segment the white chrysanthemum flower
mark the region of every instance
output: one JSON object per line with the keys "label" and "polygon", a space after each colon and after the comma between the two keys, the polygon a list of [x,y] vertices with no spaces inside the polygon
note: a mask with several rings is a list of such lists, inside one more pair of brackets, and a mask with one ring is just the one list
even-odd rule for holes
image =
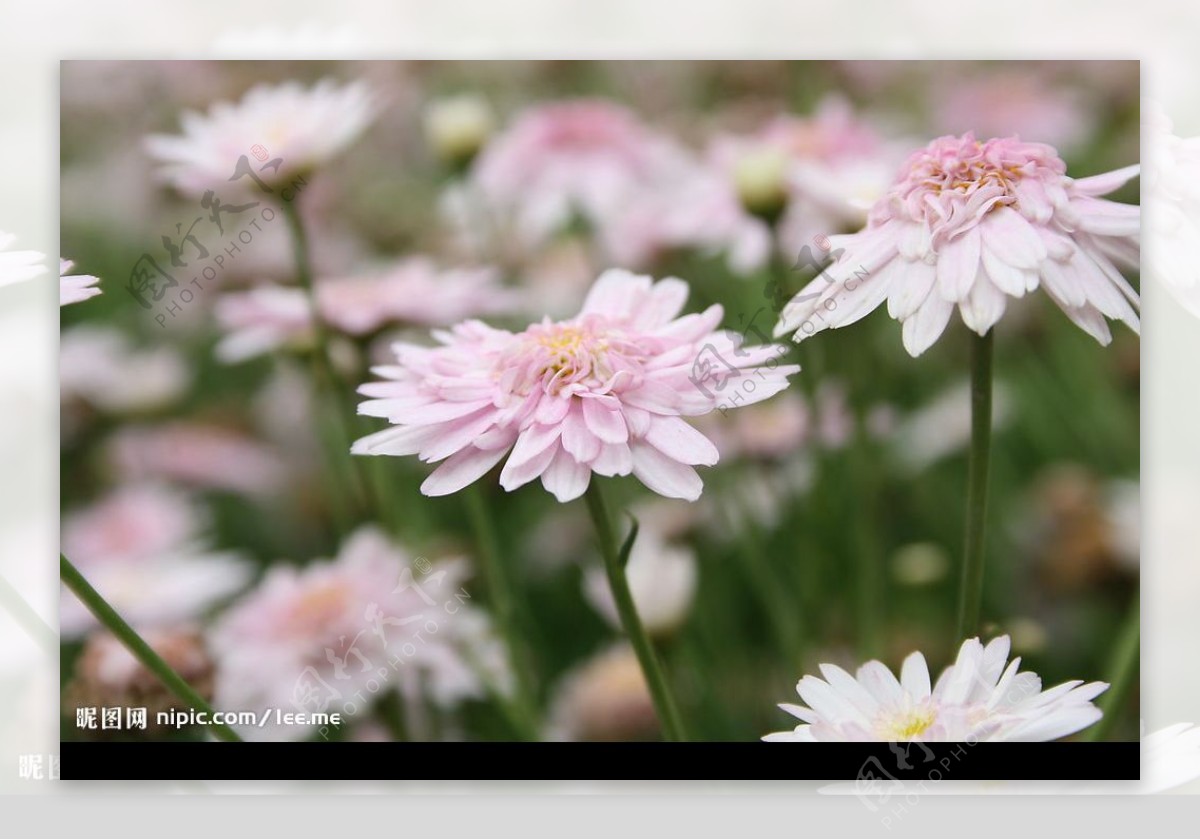
{"label": "white chrysanthemum flower", "polygon": [[1091,701],[1109,687],[1106,683],[1071,681],[1044,691],[1038,675],[1019,671],[1020,657],[1009,663],[1010,639],[1004,635],[983,646],[977,638],[964,641],[955,664],[946,669],[933,686],[924,656],[918,651],[905,658],[899,679],[880,661],[867,662],[853,675],[834,665],[819,666],[824,679],[805,675],[796,688],[807,706],[781,704],[781,708],[804,722],[792,731],[772,733],[763,738],[769,741],[859,741],[902,742],[1049,741],[1073,734],[1098,721],[1103,714]]}
{"label": "white chrysanthemum flower", "polygon": [[7,250],[15,241],[16,237],[12,234],[0,231],[0,287],[34,278],[44,273],[46,269],[44,262],[45,257],[42,253],[30,250],[11,251]]}
{"label": "white chrysanthemum flower", "polygon": [[[183,193],[198,194],[210,189],[236,190],[231,180],[253,187],[252,177],[269,186],[287,184],[324,162],[355,140],[374,117],[373,96],[363,81],[343,86],[325,79],[310,89],[292,81],[278,86],[257,85],[237,103],[220,102],[212,106],[207,113],[187,112],[183,114],[181,135],[149,135],[144,142],[148,153],[163,164],[158,175]],[[243,156],[246,160],[246,172],[236,171]]]}

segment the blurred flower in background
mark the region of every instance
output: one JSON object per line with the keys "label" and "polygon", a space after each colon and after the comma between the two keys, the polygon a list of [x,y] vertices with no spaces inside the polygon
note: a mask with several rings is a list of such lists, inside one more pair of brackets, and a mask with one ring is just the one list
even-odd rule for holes
{"label": "blurred flower in background", "polygon": [[[688,548],[668,543],[650,528],[641,528],[627,562],[626,575],[636,609],[646,631],[652,635],[667,635],[679,627],[686,618],[693,601],[697,584],[697,568],[694,553]],[[615,628],[621,627],[608,582],[601,566],[593,565],[586,570],[584,578],[584,592],[590,603]]]}
{"label": "blurred flower in background", "polygon": [[[425,558],[414,558],[377,529],[367,526],[350,535],[335,560],[312,564],[301,570],[278,565],[269,571],[259,586],[236,604],[213,626],[208,639],[217,664],[216,699],[218,708],[241,710],[304,707],[313,690],[323,706],[310,711],[341,711],[346,717],[368,712],[371,704],[400,689],[402,681],[417,680],[442,704],[485,695],[487,684],[473,666],[472,658],[487,633],[462,587],[468,571],[462,559],[446,559],[431,565]],[[311,733],[303,728],[270,726],[264,731],[244,733],[260,739],[299,739]],[[485,673],[496,673],[498,651],[491,647]]]}
{"label": "blurred flower in background", "polygon": [[[250,566],[234,552],[209,550],[201,537],[202,518],[194,503],[181,493],[159,485],[140,484],[121,487],[88,508],[65,514],[62,527],[62,550],[108,602],[135,627],[167,625],[198,616],[206,609],[244,587],[253,575]],[[63,637],[76,637],[97,626],[92,614],[71,594],[64,590],[60,601],[59,624]]]}
{"label": "blurred flower in background", "polygon": [[551,706],[547,739],[558,741],[634,741],[655,739],[659,733],[659,725],[645,680],[633,650],[626,644],[618,644],[593,656],[564,678],[557,688]]}
{"label": "blurred flower in background", "polygon": [[[199,195],[207,190],[230,189],[231,172],[272,186],[285,185],[308,173],[351,143],[372,120],[376,105],[365,83],[340,86],[326,79],[310,89],[294,82],[276,86],[262,85],[252,88],[238,103],[217,103],[205,115],[189,111],[182,116],[183,135],[153,135],[145,139],[146,150],[162,164],[158,176],[182,193]],[[255,148],[262,148],[271,159],[266,167],[234,173],[239,161]]]}

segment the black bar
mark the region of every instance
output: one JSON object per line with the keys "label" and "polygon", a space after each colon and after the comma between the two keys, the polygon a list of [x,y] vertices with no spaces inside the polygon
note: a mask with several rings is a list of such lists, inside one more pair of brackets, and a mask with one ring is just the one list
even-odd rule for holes
{"label": "black bar", "polygon": [[1137,780],[1140,772],[1139,742],[1083,742],[940,744],[910,745],[906,756],[900,747],[882,743],[773,743],[751,742],[668,743],[589,743],[439,742],[401,743],[334,742],[62,742],[61,747],[61,779],[68,780],[643,780],[905,780]]}

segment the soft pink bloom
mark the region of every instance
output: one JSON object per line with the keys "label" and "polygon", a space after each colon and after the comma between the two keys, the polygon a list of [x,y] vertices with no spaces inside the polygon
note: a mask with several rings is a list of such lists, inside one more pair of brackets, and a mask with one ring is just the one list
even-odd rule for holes
{"label": "soft pink bloom", "polygon": [[[486,620],[469,601],[470,595],[462,586],[468,570],[462,559],[448,559],[431,565],[424,557],[414,557],[373,526],[364,526],[349,537],[336,558],[299,567],[275,564],[258,586],[222,617],[209,634],[210,648],[218,664],[215,706],[231,710],[257,710],[280,707],[289,710],[340,712],[344,717],[369,710],[373,703],[409,680],[418,680],[440,704],[485,695],[485,681],[470,664],[474,661],[485,669],[487,683],[503,688],[507,672],[494,647],[486,647],[486,657],[475,657],[478,645],[489,638]],[[257,737],[300,738],[312,731],[302,726],[257,733]]]}
{"label": "soft pink bloom", "polygon": [[99,278],[89,275],[67,275],[74,265],[73,261],[62,259],[60,263],[60,306],[66,305],[83,301],[102,293],[101,289],[95,287],[99,282]]}
{"label": "soft pink bloom", "polygon": [[624,107],[601,100],[571,100],[532,108],[522,113],[508,129],[489,142],[475,162],[472,178],[489,205],[515,211],[517,231],[525,241],[539,242],[566,226],[575,213],[596,224],[622,205],[635,190],[675,167],[683,154],[672,142],[648,128]]}
{"label": "soft pink bloom", "polygon": [[[157,483],[124,486],[88,508],[66,514],[62,524],[61,549],[91,583],[125,619],[138,626],[171,624],[197,615],[214,602],[238,590],[249,581],[251,569],[235,555],[208,551],[199,537],[202,520],[189,498]],[[60,629],[65,636],[77,636],[97,625],[88,610],[65,589],[60,604]]]}
{"label": "soft pink bloom", "polygon": [[1065,165],[1052,147],[1008,138],[979,142],[969,133],[961,137],[943,136],[911,155],[890,191],[872,209],[867,228],[856,234],[830,237],[837,262],[800,292],[784,309],[775,335],[794,333],[797,342],[826,328],[836,328],[856,322],[887,300],[889,314],[903,323],[903,342],[910,355],[920,355],[942,334],[956,305],[966,326],[983,336],[1003,315],[1008,297],[1022,297],[1041,285],[1072,321],[1105,345],[1112,339],[1104,316],[1138,327],[1138,296],[1113,263],[1137,264],[1140,207],[1099,199],[1137,175],[1137,166],[1078,180],[1066,176]]}
{"label": "soft pink bloom", "polygon": [[[490,268],[464,268],[440,270],[426,258],[407,258],[382,271],[353,277],[322,279],[317,284],[318,303],[324,322],[333,329],[354,336],[368,335],[388,325],[446,326],[468,317],[511,312],[521,300],[518,292],[500,287],[497,271]],[[224,294],[217,302],[215,312],[218,324],[227,334],[217,346],[217,357],[226,362],[241,361],[283,347],[308,347],[314,336],[307,292],[299,288],[264,285],[247,291]]]}
{"label": "soft pink bloom", "polygon": [[389,324],[401,324],[431,327],[450,325],[466,318],[512,312],[520,300],[517,292],[500,287],[498,273],[493,267],[440,269],[430,260],[418,257],[405,259],[379,272],[347,278],[322,280],[316,289],[324,320],[335,328],[351,335],[365,335]]}
{"label": "soft pink bloom", "polygon": [[722,452],[732,456],[768,459],[783,459],[808,446],[836,449],[845,445],[854,434],[854,419],[847,405],[844,386],[833,382],[825,382],[819,387],[813,401],[794,392],[785,393],[775,400],[755,405],[731,415],[726,412],[706,416],[703,429],[715,439]]}
{"label": "soft pink bloom", "polygon": [[281,348],[308,348],[314,339],[310,304],[305,291],[299,288],[264,285],[246,291],[222,294],[215,303],[214,312],[218,326],[225,334],[215,348],[216,357],[224,362],[235,363]]}
{"label": "soft pink bloom", "polygon": [[1019,70],[994,73],[963,79],[954,74],[944,75],[945,88],[935,94],[934,131],[958,135],[969,131],[984,137],[1015,135],[1022,137],[1034,137],[1062,149],[1076,147],[1088,138],[1095,124],[1096,107],[1086,107],[1080,89],[1048,81],[1045,74]]}
{"label": "soft pink bloom", "polygon": [[278,491],[286,482],[287,464],[271,449],[238,431],[204,423],[173,422],[157,426],[127,426],[113,436],[108,445],[108,458],[115,470],[129,480],[158,479],[177,481],[199,488],[221,490],[252,495],[267,495]]}
{"label": "soft pink bloom", "polygon": [[85,325],[62,332],[59,355],[60,398],[65,407],[78,399],[99,410],[116,413],[148,411],[160,408],[176,400],[190,385],[191,373],[181,354],[171,346],[135,348],[126,334],[114,328]]}
{"label": "soft pink bloom", "polygon": [[15,242],[16,236],[0,231],[0,286],[23,281],[43,274],[46,270],[44,263],[45,255],[39,252],[27,250],[17,251],[6,250]]}
{"label": "soft pink bloom", "polygon": [[717,448],[683,419],[719,408],[758,402],[783,390],[798,366],[777,364],[783,348],[773,345],[744,348],[739,334],[715,331],[724,314],[720,306],[678,318],[690,290],[685,282],[672,277],[655,283],[648,277],[610,269],[597,280],[577,317],[556,323],[546,319],[514,334],[472,320],[435,335],[441,345],[433,348],[396,343],[397,365],[374,369],[386,381],[366,384],[359,391],[371,399],[360,405],[360,413],[389,419],[393,427],[359,440],[352,449],[356,454],[417,455],[425,462],[444,462],[421,486],[427,496],[451,494],[483,476],[512,451],[499,478],[509,492],[537,478],[560,502],[576,498],[587,489],[592,472],[607,476],[635,474],[648,488],[664,496],[696,500],[703,486],[694,466],[717,464]]}
{"label": "soft pink bloom", "polygon": [[[833,98],[825,100],[811,117],[779,116],[751,135],[722,135],[713,140],[703,161],[674,167],[671,178],[646,182],[634,199],[616,210],[602,230],[611,251],[629,265],[641,265],[658,252],[681,247],[726,251],[731,268],[745,274],[766,265],[772,246],[771,229],[763,219],[748,211],[743,203],[744,181],[753,174],[755,190],[767,188],[760,180],[770,177],[773,168],[786,205],[778,224],[779,243],[790,261],[806,247],[812,249],[814,238],[861,225],[871,204],[885,192],[899,156],[843,101]],[[755,161],[754,172],[748,174],[746,164]]]}
{"label": "soft pink bloom", "polygon": [[[181,119],[183,131],[180,135],[150,135],[145,140],[145,149],[163,165],[157,175],[183,193],[198,195],[209,189],[229,192],[258,188],[248,175],[230,183],[240,158],[245,156],[255,176],[272,188],[288,185],[350,144],[373,119],[375,108],[371,91],[361,82],[340,87],[327,78],[309,89],[294,81],[274,86],[260,84],[248,91],[238,103],[218,102],[205,113],[185,112]],[[274,160],[281,161],[275,168],[263,168]],[[255,148],[267,157],[260,160]]]}

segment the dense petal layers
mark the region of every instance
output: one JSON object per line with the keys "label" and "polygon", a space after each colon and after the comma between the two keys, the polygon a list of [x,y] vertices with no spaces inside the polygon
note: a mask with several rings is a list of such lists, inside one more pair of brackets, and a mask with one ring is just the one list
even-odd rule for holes
{"label": "dense petal layers", "polygon": [[792,731],[772,733],[763,739],[771,741],[954,741],[1048,741],[1068,736],[1100,720],[1101,712],[1091,701],[1109,687],[1103,682],[1070,681],[1045,691],[1037,674],[1019,671],[1020,657],[1009,662],[1010,640],[1004,635],[984,645],[976,638],[962,643],[956,662],[944,671],[933,686],[923,654],[915,652],[904,661],[899,679],[879,661],[867,662],[853,675],[834,665],[819,666],[824,679],[805,675],[796,688],[805,705],[781,704],[781,708],[803,722]]}
{"label": "dense petal layers", "polygon": [[682,418],[762,401],[784,389],[797,366],[779,364],[783,346],[743,347],[742,336],[715,330],[723,315],[720,306],[680,318],[689,291],[685,282],[672,278],[659,281],[614,269],[598,278],[577,317],[556,323],[546,319],[516,334],[470,320],[435,336],[441,346],[394,345],[398,364],[374,369],[384,380],[363,385],[360,413],[389,419],[393,426],[355,442],[355,454],[412,455],[439,466],[421,486],[427,496],[451,494],[475,481],[507,457],[499,480],[510,491],[536,480],[560,501],[575,499],[587,489],[592,473],[608,476],[632,474],[658,494],[691,500],[699,497],[703,484],[694,467],[714,465],[720,457],[714,444]]}
{"label": "dense petal layers", "polygon": [[857,321],[887,300],[889,314],[903,323],[903,342],[910,355],[919,356],[941,336],[956,306],[965,325],[982,336],[1003,317],[1007,301],[1042,287],[1075,324],[1106,345],[1112,338],[1105,318],[1124,322],[1138,331],[1140,300],[1115,263],[1137,261],[1141,208],[1100,199],[1138,174],[1136,166],[1077,181],[1066,176],[1065,166],[1051,147],[1006,138],[979,143],[969,133],[960,138],[942,137],[910,156],[901,177],[871,211],[868,226],[858,234],[830,237],[835,263],[803,289],[784,309],[775,334],[793,333],[797,342],[826,328],[838,328]]}

